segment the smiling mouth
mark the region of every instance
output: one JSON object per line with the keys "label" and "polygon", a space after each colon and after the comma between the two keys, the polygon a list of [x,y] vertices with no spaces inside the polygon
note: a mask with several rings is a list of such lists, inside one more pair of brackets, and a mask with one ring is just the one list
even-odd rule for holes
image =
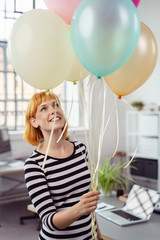
{"label": "smiling mouth", "polygon": [[52,118],[52,119],[48,121],[51,122],[56,121],[61,119],[58,117],[54,118]]}

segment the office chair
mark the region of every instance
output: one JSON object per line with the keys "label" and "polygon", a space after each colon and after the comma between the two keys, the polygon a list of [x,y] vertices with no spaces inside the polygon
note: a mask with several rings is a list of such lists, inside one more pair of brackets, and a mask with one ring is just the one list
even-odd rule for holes
{"label": "office chair", "polygon": [[20,224],[23,225],[24,224],[24,220],[37,219],[39,219],[39,221],[37,229],[39,231],[41,228],[41,222],[38,215],[37,214],[36,210],[35,209],[32,204],[29,204],[27,207],[28,210],[34,213],[32,214],[34,215],[26,216],[21,216],[20,219]]}

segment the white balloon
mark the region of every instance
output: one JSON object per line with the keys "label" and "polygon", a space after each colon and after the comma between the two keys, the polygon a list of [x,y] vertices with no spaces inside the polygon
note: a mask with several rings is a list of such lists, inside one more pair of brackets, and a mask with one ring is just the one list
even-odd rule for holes
{"label": "white balloon", "polygon": [[56,87],[64,81],[71,68],[73,64],[73,53],[71,40],[70,33],[69,29],[67,25],[60,17],[53,13],[48,10],[36,9],[25,13],[17,20],[13,26],[8,43],[8,51],[10,60],[15,70],[20,76],[22,79],[32,86],[39,89],[48,89]]}

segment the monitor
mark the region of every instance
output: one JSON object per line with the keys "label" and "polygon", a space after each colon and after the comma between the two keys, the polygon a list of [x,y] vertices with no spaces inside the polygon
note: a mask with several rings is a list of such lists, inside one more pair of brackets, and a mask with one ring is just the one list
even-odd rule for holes
{"label": "monitor", "polygon": [[3,153],[11,151],[11,148],[9,135],[7,127],[0,127],[0,154]]}

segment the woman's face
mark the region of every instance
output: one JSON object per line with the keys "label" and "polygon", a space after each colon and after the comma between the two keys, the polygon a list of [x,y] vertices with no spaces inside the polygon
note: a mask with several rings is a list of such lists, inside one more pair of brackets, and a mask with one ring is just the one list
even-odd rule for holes
{"label": "woman's face", "polygon": [[61,108],[55,99],[51,99],[49,100],[44,101],[37,107],[37,111],[34,120],[34,125],[32,124],[34,127],[39,127],[44,135],[45,130],[46,131],[51,131],[53,124],[53,122],[55,122],[54,127],[54,131],[56,131],[56,130],[61,132],[63,127],[64,127],[65,121],[65,120],[62,109]]}

